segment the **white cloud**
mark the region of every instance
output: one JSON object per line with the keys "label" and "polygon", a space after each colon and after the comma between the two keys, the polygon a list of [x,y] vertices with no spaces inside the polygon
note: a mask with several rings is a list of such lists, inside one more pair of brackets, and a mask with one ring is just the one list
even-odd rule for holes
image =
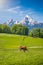
{"label": "white cloud", "polygon": [[35,12],[31,10],[33,9],[29,9],[25,10],[21,9],[21,7],[19,6],[15,6],[17,7],[7,9],[7,11],[13,13],[21,15],[25,14],[23,15],[29,14],[29,15],[34,13]]}
{"label": "white cloud", "polygon": [[[6,14],[9,14],[8,17],[12,17],[13,19],[13,17],[18,20],[22,20],[24,17],[24,16],[28,15],[32,17],[34,20],[38,21],[42,21],[43,19],[43,14],[38,13],[35,11],[29,8],[30,9],[24,9],[20,6],[15,6],[17,7],[5,9],[1,10],[0,11],[5,13],[6,11]],[[39,16],[39,14],[40,14],[40,15]]]}
{"label": "white cloud", "polygon": [[20,6],[15,6],[17,7],[7,9],[6,11],[12,14],[17,15],[18,19],[20,16],[21,20],[24,16],[28,15],[30,16],[34,15],[33,16],[35,15],[35,11],[33,11],[33,10],[29,8],[30,9],[25,9],[25,10],[21,8],[23,7]]}
{"label": "white cloud", "polygon": [[7,9],[8,12],[17,13],[19,11],[20,7],[21,6],[15,6],[17,7]]}

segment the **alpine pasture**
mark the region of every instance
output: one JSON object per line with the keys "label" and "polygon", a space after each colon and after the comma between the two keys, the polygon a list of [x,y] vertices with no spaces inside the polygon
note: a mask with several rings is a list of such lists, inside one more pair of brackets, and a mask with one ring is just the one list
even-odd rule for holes
{"label": "alpine pasture", "polygon": [[[23,36],[11,34],[4,34],[0,33],[0,65],[43,65],[43,38],[35,38],[27,36]],[[24,52],[19,50],[19,46],[26,46],[28,49],[28,51]]]}

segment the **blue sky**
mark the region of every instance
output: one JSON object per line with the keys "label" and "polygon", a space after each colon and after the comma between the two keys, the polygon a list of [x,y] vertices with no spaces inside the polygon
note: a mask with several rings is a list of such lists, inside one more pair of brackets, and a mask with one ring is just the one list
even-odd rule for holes
{"label": "blue sky", "polygon": [[0,0],[0,23],[2,23],[6,22],[10,19],[14,19],[16,22],[16,20],[20,21],[21,20],[27,15],[31,16],[33,19],[39,22],[43,22],[43,0]]}

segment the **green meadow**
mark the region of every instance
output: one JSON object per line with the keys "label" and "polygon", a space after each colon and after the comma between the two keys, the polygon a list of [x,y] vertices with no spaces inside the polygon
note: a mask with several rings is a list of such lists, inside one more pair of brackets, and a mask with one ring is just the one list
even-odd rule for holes
{"label": "green meadow", "polygon": [[[0,65],[43,65],[43,38],[34,38],[27,36],[23,36],[12,34],[4,34],[0,33]],[[19,46],[23,46],[23,45],[27,47],[28,49],[28,51],[24,52],[19,50]]]}

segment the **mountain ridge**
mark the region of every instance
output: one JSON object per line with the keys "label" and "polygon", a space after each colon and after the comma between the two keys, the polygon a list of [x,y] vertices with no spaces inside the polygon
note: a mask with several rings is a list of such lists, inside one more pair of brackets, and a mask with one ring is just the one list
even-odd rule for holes
{"label": "mountain ridge", "polygon": [[26,26],[30,28],[43,28],[43,23],[35,21],[34,19],[27,15],[22,19],[24,20],[18,21],[13,21],[13,19],[10,20],[5,23],[10,26],[11,26],[15,24],[20,24]]}

